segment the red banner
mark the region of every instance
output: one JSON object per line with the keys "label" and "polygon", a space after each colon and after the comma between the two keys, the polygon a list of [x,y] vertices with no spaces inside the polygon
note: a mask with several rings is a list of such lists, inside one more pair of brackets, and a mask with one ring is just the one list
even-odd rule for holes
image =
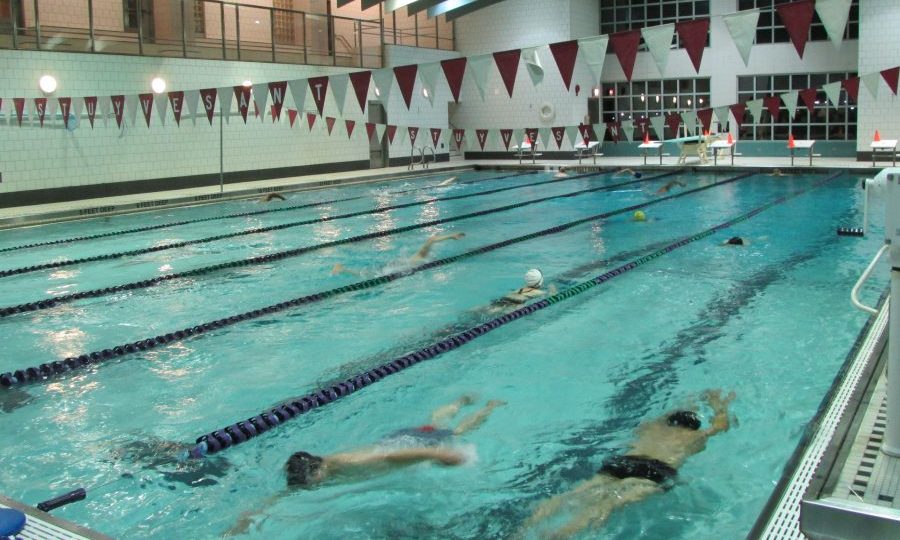
{"label": "red banner", "polygon": [[606,122],[607,130],[613,142],[617,144],[621,139],[621,133],[620,124],[615,121],[610,122]]}
{"label": "red banner", "polygon": [[90,124],[93,129],[94,126],[94,120],[97,109],[97,96],[85,96],[84,99],[85,108],[87,112]]}
{"label": "red banner", "polygon": [[418,127],[409,126],[408,128],[408,132],[411,144],[412,145],[414,146],[417,136],[419,129]]}
{"label": "red banner", "polygon": [[418,66],[414,64],[412,65],[398,66],[393,69],[396,79],[405,103],[408,109],[410,108],[417,70]]}
{"label": "red banner", "polygon": [[814,5],[813,0],[799,0],[792,3],[777,5],[775,7],[801,59],[804,53],[805,47],[808,37],[814,13]]}
{"label": "red banner", "polygon": [[508,93],[509,97],[512,98],[516,78],[521,54],[521,49],[515,49],[493,53],[494,60]]}
{"label": "red banner", "polygon": [[335,117],[325,117],[325,118],[328,134],[331,135],[336,119]]}
{"label": "red banner", "polygon": [[485,145],[487,140],[488,130],[486,129],[476,129],[476,136],[480,146],[481,150],[484,150]]}
{"label": "red banner", "polygon": [[71,106],[71,97],[62,97],[57,99],[58,101],[65,128],[69,128],[69,114]]}
{"label": "red banner", "polygon": [[466,57],[459,58],[440,61],[447,82],[453,96],[455,102],[459,102],[460,95],[466,64]]}
{"label": "red banner", "polygon": [[199,89],[200,99],[211,126],[212,124],[217,97],[217,88]]}
{"label": "red banner", "polygon": [[13,98],[14,106],[16,113],[18,121],[18,125],[21,126],[24,110],[25,98]]}
{"label": "red banner", "polygon": [[461,150],[461,146],[465,135],[465,129],[453,129],[453,136],[455,144],[456,144],[457,150]]}
{"label": "red banner", "polygon": [[818,92],[816,88],[809,88],[799,92],[799,95],[802,100],[810,113],[814,112],[816,98]]}
{"label": "red banner", "polygon": [[293,109],[288,109],[288,115],[289,119],[290,127],[293,128],[295,122],[298,114],[298,111]]}
{"label": "red banner", "polygon": [[395,125],[387,125],[386,130],[386,131],[388,138],[389,143],[392,144],[395,137],[397,126]]}
{"label": "red banner", "polygon": [[307,80],[314,99],[319,115],[323,114],[325,100],[327,93],[329,79],[326,75],[322,77],[314,77]]}
{"label": "red banner", "polygon": [[554,141],[557,143],[558,149],[561,149],[562,142],[564,141],[565,135],[565,127],[552,127],[551,130]]}
{"label": "red banner", "polygon": [[850,99],[852,99],[854,103],[858,103],[858,93],[860,81],[859,77],[852,77],[843,81],[842,82],[842,86],[846,91]]}
{"label": "red banner", "polygon": [[152,112],[153,102],[154,97],[152,93],[143,93],[138,95],[139,100],[144,117],[148,128],[150,127],[150,120]]}
{"label": "red banner", "polygon": [[371,71],[361,71],[359,72],[354,72],[349,74],[349,78],[353,88],[362,112],[364,113],[366,109],[367,97],[372,75]]}
{"label": "red banner", "polygon": [[374,123],[366,122],[365,124],[367,135],[367,140],[371,140],[375,134],[376,132],[376,126]]}
{"label": "red banner", "polygon": [[272,106],[273,122],[277,119],[280,119],[280,116],[284,101],[287,89],[287,81],[279,81],[277,82],[272,82],[268,83],[268,87],[272,101],[271,106]]}
{"label": "red banner", "polygon": [[571,87],[571,82],[578,51],[578,44],[577,40],[565,41],[548,45],[555,60],[563,82],[568,91]]}
{"label": "red banner", "polygon": [[124,95],[116,95],[114,96],[110,96],[110,99],[117,124],[118,127],[121,128],[124,113],[125,97]]}
{"label": "red banner", "polygon": [[251,88],[241,85],[233,86],[235,97],[239,111],[246,125],[251,99]]}
{"label": "red banner", "polygon": [[629,31],[617,32],[609,36],[609,43],[617,57],[621,65],[627,80],[631,81],[634,65],[636,59],[637,51],[641,38],[640,30],[631,30]]}
{"label": "red banner", "polygon": [[47,99],[42,97],[43,98],[35,98],[34,101],[35,107],[39,120],[41,128],[43,127],[46,111]]}
{"label": "red banner", "polygon": [[513,129],[499,129],[501,139],[506,149],[508,150],[511,142],[512,135]]}
{"label": "red banner", "polygon": [[307,113],[307,117],[308,127],[309,131],[311,131],[316,120],[317,117],[318,116],[312,113]]}
{"label": "red banner", "polygon": [[430,132],[434,148],[436,149],[442,133],[442,129],[438,128],[430,128]]}
{"label": "red banner", "polygon": [[527,136],[527,142],[531,144],[536,144],[538,137],[538,128],[525,128],[526,138]]}
{"label": "red banner", "polygon": [[177,125],[180,126],[180,120],[184,103],[184,91],[173,91],[168,93],[168,97],[173,114]]}
{"label": "red banner", "polygon": [[688,54],[697,73],[699,73],[700,66],[709,30],[710,20],[706,18],[675,23],[675,27],[681,42]]}
{"label": "red banner", "polygon": [[698,110],[696,114],[701,121],[705,133],[706,132],[710,131],[713,112],[711,108],[704,109]]}
{"label": "red banner", "polygon": [[737,124],[738,129],[742,126],[744,117],[746,110],[746,104],[741,103],[730,105],[731,112]]}
{"label": "red banner", "polygon": [[765,106],[770,113],[773,119],[777,119],[779,115],[781,100],[780,96],[766,96],[763,100]]}
{"label": "red banner", "polygon": [[896,95],[898,90],[898,75],[900,75],[900,67],[896,67],[892,68],[886,69],[880,72],[883,78],[888,85],[891,89],[893,94]]}
{"label": "red banner", "polygon": [[671,132],[673,137],[678,137],[678,129],[680,125],[682,119],[680,113],[674,112],[666,115],[666,123],[669,128]]}
{"label": "red banner", "polygon": [[352,133],[355,127],[355,121],[353,120],[345,120],[345,127],[347,132],[348,138],[348,139],[352,137]]}

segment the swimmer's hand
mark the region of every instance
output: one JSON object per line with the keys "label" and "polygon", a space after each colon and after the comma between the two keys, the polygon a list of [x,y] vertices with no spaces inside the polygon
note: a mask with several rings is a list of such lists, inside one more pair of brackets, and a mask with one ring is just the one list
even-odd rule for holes
{"label": "swimmer's hand", "polygon": [[336,263],[333,267],[331,271],[331,275],[337,275],[345,272],[346,268],[340,263]]}
{"label": "swimmer's hand", "polygon": [[464,236],[465,238],[465,233],[461,232],[457,233],[455,233],[448,235],[448,239],[458,240],[463,238]]}

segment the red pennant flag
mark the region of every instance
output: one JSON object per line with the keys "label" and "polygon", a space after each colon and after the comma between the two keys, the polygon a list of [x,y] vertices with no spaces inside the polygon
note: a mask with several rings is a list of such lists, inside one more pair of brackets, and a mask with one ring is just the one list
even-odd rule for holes
{"label": "red pennant flag", "polygon": [[898,75],[900,75],[900,67],[895,67],[893,68],[886,69],[880,72],[883,78],[891,89],[893,94],[897,96],[898,84]]}
{"label": "red pennant flag", "polygon": [[680,113],[674,112],[667,115],[666,119],[666,123],[674,137],[677,137],[679,127],[682,119]]}
{"label": "red pennant flag", "polygon": [[697,111],[697,116],[701,121],[705,132],[710,130],[711,123],[713,111],[710,107],[706,109],[702,109]]}
{"label": "red pennant flag", "polygon": [[212,124],[217,97],[217,88],[199,89],[200,98],[210,124]]}
{"label": "red pennant flag", "polygon": [[18,125],[21,126],[24,110],[25,98],[13,98],[14,106],[16,113],[18,121]]}
{"label": "red pennant flag", "polygon": [[367,137],[369,141],[372,139],[376,132],[376,124],[368,122],[366,122],[365,125],[367,133]]}
{"label": "red pennant flag", "polygon": [[336,121],[336,118],[332,117],[327,117],[325,118],[328,134],[331,135],[333,128],[334,125]]}
{"label": "red pennant flag", "polygon": [[548,45],[555,60],[563,82],[567,90],[571,90],[571,82],[578,51],[578,43],[576,39],[570,41],[554,43]]}
{"label": "red pennant flag", "polygon": [[813,0],[799,0],[786,4],[776,5],[775,7],[800,57],[803,57],[804,52],[814,14],[814,5]]}
{"label": "red pennant flag", "polygon": [[414,87],[418,66],[415,64],[410,65],[398,66],[393,69],[397,82],[407,108],[409,109],[411,105],[412,94]]}
{"label": "red pennant flag", "polygon": [[466,57],[459,58],[440,61],[447,82],[456,103],[459,102],[460,95],[466,64]]}
{"label": "red pennant flag", "polygon": [[[590,136],[590,126],[583,124],[579,124],[578,129],[582,139],[588,138],[589,140]],[[646,131],[645,122],[646,124],[646,119],[642,119],[638,124],[642,126],[642,131]]]}
{"label": "red pennant flag", "polygon": [[97,108],[97,96],[85,96],[84,99],[85,109],[86,109],[91,127],[93,128],[94,124],[94,120]]}
{"label": "red pennant flag", "polygon": [[272,82],[268,83],[268,87],[272,101],[272,105],[273,123],[277,118],[279,120],[285,97],[287,88],[287,81],[279,81],[277,82]]}
{"label": "red pennant flag", "polygon": [[109,96],[110,98],[118,128],[121,128],[124,111],[125,97],[124,95]]}
{"label": "red pennant flag", "polygon": [[293,128],[296,119],[298,114],[298,110],[290,109],[289,107],[288,111],[288,115],[289,119],[290,127]]}
{"label": "red pennant flag", "polygon": [[275,122],[280,115],[276,115],[276,106],[274,105],[270,105],[270,115],[272,119],[273,123]]}
{"label": "red pennant flag", "polygon": [[617,144],[620,140],[621,134],[620,124],[616,121],[606,122],[607,131],[610,135],[613,142]]}
{"label": "red pennant flag", "polygon": [[565,136],[565,127],[551,127],[552,136],[557,144],[559,150],[560,149]]}
{"label": "red pennant flag", "polygon": [[763,102],[773,119],[777,119],[779,115],[781,101],[780,96],[774,95],[763,98]]}
{"label": "red pennant flag", "polygon": [[408,128],[408,132],[411,144],[412,145],[414,145],[416,140],[419,128],[417,127],[409,126]]}
{"label": "red pennant flag", "polygon": [[453,136],[455,144],[456,144],[457,150],[461,150],[461,146],[465,135],[465,129],[453,129]]}
{"label": "red pennant flag", "polygon": [[69,113],[71,105],[71,97],[62,97],[58,98],[58,102],[60,109],[61,114],[63,119],[65,128],[68,128],[69,122]]}
{"label": "red pennant flag", "polygon": [[443,129],[437,128],[430,128],[430,132],[434,148],[436,149]]}
{"label": "red pennant flag", "polygon": [[308,78],[308,83],[314,99],[319,115],[323,114],[325,100],[327,92],[329,77],[325,76]]}
{"label": "red pennant flag", "polygon": [[501,137],[502,141],[506,149],[508,150],[510,145],[513,129],[501,129],[499,130]]}
{"label": "red pennant flag", "polygon": [[708,35],[710,22],[709,18],[704,18],[675,23],[675,25],[680,41],[687,52],[695,68],[695,71],[699,73],[700,66]]}
{"label": "red pennant flag", "polygon": [[173,91],[168,93],[169,102],[177,125],[180,126],[180,120],[182,112],[184,101],[184,91]]}
{"label": "red pennant flag", "polygon": [[631,81],[635,61],[641,38],[641,34],[640,30],[631,30],[629,31],[617,32],[609,36],[609,42],[621,65],[627,80]]}
{"label": "red pennant flag", "polygon": [[525,132],[529,143],[536,144],[538,137],[538,128],[525,128]]}
{"label": "red pennant flag", "polygon": [[842,81],[842,86],[846,91],[849,97],[853,102],[858,103],[858,93],[860,81],[859,77],[852,77]]}
{"label": "red pennant flag", "polygon": [[386,130],[386,131],[388,138],[389,143],[392,144],[395,137],[397,126],[395,125],[387,125]]}
{"label": "red pennant flag", "polygon": [[139,100],[146,123],[148,128],[150,127],[150,118],[152,113],[153,99],[153,93],[143,93],[138,95]]}
{"label": "red pennant flag", "polygon": [[730,105],[730,109],[739,129],[742,126],[744,117],[746,110],[746,104],[742,103]]}
{"label": "red pennant flag", "polygon": [[345,120],[345,125],[348,137],[348,139],[352,137],[352,133],[355,127],[355,121],[353,120]]}
{"label": "red pennant flag", "polygon": [[521,53],[520,49],[511,50],[493,53],[494,60],[508,93],[509,97],[512,97],[520,59]]}
{"label": "red pennant flag", "polygon": [[817,95],[817,89],[813,88],[809,88],[801,91],[799,93],[800,98],[802,99],[811,114],[814,112],[815,103]]}
{"label": "red pennant flag", "polygon": [[46,110],[47,98],[35,98],[34,100],[35,108],[37,112],[41,128],[43,127]]}
{"label": "red pennant flag", "polygon": [[311,131],[315,122],[317,117],[315,114],[311,113],[307,113],[307,119],[309,131]]}
{"label": "red pennant flag", "polygon": [[487,140],[488,130],[486,129],[476,129],[476,136],[480,145],[481,150],[484,150],[485,145]]}
{"label": "red pennant flag", "polygon": [[245,123],[246,124],[251,98],[251,88],[241,85],[233,87],[235,98],[237,101],[239,111]]}
{"label": "red pennant flag", "polygon": [[371,80],[372,71],[362,71],[358,72],[349,73],[349,77],[362,112],[365,113],[369,87]]}

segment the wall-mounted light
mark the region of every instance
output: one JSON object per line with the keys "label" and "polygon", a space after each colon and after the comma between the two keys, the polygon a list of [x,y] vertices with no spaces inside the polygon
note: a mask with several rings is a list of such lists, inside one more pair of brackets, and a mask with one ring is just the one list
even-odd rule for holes
{"label": "wall-mounted light", "polygon": [[641,103],[642,102],[646,101],[645,100],[645,95],[642,93],[640,96]]}
{"label": "wall-mounted light", "polygon": [[699,98],[698,101],[698,102],[701,106],[704,102],[703,98]]}
{"label": "wall-mounted light", "polygon": [[165,80],[159,77],[157,77],[151,80],[151,88],[154,93],[159,94],[163,93],[166,89],[167,84]]}
{"label": "wall-mounted light", "polygon": [[658,95],[656,95],[655,98],[656,103],[659,103],[660,101],[660,96]]}
{"label": "wall-mounted light", "polygon": [[46,94],[52,94],[57,88],[57,81],[53,76],[49,75],[45,75],[39,78],[39,89]]}
{"label": "wall-mounted light", "polygon": [[673,96],[672,101],[672,102],[677,104],[677,97]]}
{"label": "wall-mounted light", "polygon": [[593,90],[593,96],[595,97],[599,97],[600,93],[600,89],[599,87],[595,87]]}
{"label": "wall-mounted light", "polygon": [[252,81],[248,79],[248,80],[243,81],[242,86],[247,88],[251,88],[252,86]]}
{"label": "wall-mounted light", "polygon": [[690,107],[692,105],[692,101],[689,97],[689,99],[687,99],[687,105]]}
{"label": "wall-mounted light", "polygon": [[610,88],[608,92],[609,97],[614,95],[614,89],[612,88]]}

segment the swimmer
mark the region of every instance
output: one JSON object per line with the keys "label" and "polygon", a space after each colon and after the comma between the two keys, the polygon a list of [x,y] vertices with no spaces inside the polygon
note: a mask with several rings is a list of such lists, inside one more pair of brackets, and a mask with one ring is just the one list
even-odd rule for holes
{"label": "swimmer", "polygon": [[676,186],[682,187],[686,187],[686,184],[678,180],[672,180],[657,190],[655,194],[664,194],[669,192],[672,187]]}
{"label": "swimmer", "polygon": [[566,167],[562,166],[558,168],[558,172],[554,175],[554,178],[565,178],[569,177]]}
{"label": "swimmer", "polygon": [[448,178],[441,182],[436,185],[438,186],[446,186],[456,181],[458,177],[457,176],[453,176],[453,177]]}
{"label": "swimmer", "polygon": [[201,460],[178,458],[184,456],[191,446],[149,435],[143,435],[138,439],[125,444],[110,452],[113,462],[124,462],[129,465],[137,465],[143,469],[159,473],[164,481],[183,484],[193,488],[210,486],[218,484],[217,478],[225,478],[231,464],[222,456],[210,456]]}
{"label": "swimmer", "polygon": [[[460,232],[443,235],[435,235],[429,238],[409,260],[408,264],[416,264],[422,262],[427,259],[433,246],[438,243],[448,240],[458,240],[465,237],[465,233]],[[331,275],[348,274],[358,276],[363,276],[362,272],[346,268],[342,263],[336,263],[331,270]]]}
{"label": "swimmer", "polygon": [[722,245],[727,246],[745,246],[749,244],[748,240],[744,238],[738,236],[734,236],[725,241]]}
{"label": "swimmer", "polygon": [[270,202],[277,199],[278,200],[284,201],[287,199],[283,195],[277,192],[273,192],[267,194],[260,199],[261,202]]}
{"label": "swimmer", "polygon": [[620,170],[612,174],[615,176],[619,176],[629,174],[635,178],[639,179],[644,175],[640,172],[635,171],[629,168],[625,168]]}
{"label": "swimmer", "polygon": [[541,503],[523,526],[527,530],[561,513],[570,514],[571,519],[552,534],[551,538],[567,538],[588,529],[600,528],[614,510],[669,489],[676,477],[678,468],[692,455],[703,450],[709,438],[729,429],[728,405],[735,397],[734,391],[722,399],[720,390],[709,390],[702,395],[714,413],[710,426],[702,430],[700,417],[694,410],[679,410],[639,426],[636,431],[637,438],[624,454],[611,456],[604,459],[596,475],[567,492]]}
{"label": "swimmer", "polygon": [[787,176],[778,168],[776,168],[772,170],[772,172],[766,176],[774,177],[780,177]]}
{"label": "swimmer", "polygon": [[508,312],[517,309],[530,300],[547,295],[551,296],[557,294],[557,289],[552,283],[544,290],[544,278],[542,272],[538,269],[531,269],[526,272],[524,278],[525,286],[515,290],[494,301],[487,307],[486,312],[491,313]]}
{"label": "swimmer", "polygon": [[643,211],[639,210],[638,210],[634,212],[632,219],[637,222],[645,222],[647,219],[646,215]]}

